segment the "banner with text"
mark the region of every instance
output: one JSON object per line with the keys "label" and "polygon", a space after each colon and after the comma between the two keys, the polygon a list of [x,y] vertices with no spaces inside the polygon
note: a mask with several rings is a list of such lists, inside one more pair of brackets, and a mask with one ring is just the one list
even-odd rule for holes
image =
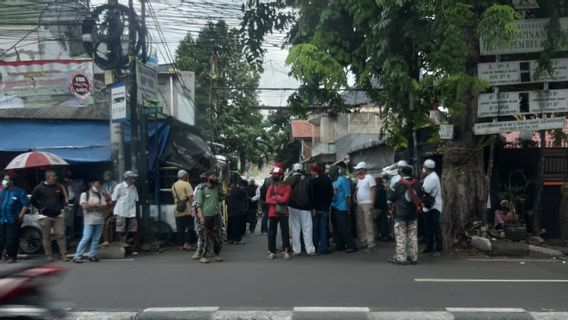
{"label": "banner with text", "polygon": [[565,124],[566,119],[564,117],[558,118],[535,119],[527,120],[494,122],[480,123],[474,124],[474,131],[475,135],[486,135],[491,134],[512,132],[525,131],[554,130],[552,129],[563,129]]}
{"label": "banner with text", "polygon": [[79,107],[85,107],[94,103],[94,79],[93,64],[91,60],[43,60],[35,61],[0,62],[0,109],[23,108],[38,108],[56,106]]}
{"label": "banner with text", "polygon": [[509,85],[527,83],[535,83],[568,81],[568,59],[551,59],[552,75],[545,71],[537,77],[536,73],[538,66],[538,62],[534,60],[530,61],[512,61],[504,62],[482,63],[478,63],[478,77],[482,80],[486,80],[492,85]]}
{"label": "banner with text", "polygon": [[478,100],[478,118],[509,116],[524,114],[551,113],[559,113],[568,112],[568,89],[558,89],[556,90],[521,92],[504,92],[497,94],[493,93],[485,94],[480,94]]}

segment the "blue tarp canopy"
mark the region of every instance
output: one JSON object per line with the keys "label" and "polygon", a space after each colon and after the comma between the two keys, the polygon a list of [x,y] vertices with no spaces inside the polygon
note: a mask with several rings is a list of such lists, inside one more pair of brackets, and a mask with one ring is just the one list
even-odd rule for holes
{"label": "blue tarp canopy", "polygon": [[72,163],[85,163],[106,162],[111,160],[110,133],[108,121],[79,121],[75,120],[55,121],[21,120],[6,120],[0,122],[0,152],[13,152],[44,151],[53,153]]}

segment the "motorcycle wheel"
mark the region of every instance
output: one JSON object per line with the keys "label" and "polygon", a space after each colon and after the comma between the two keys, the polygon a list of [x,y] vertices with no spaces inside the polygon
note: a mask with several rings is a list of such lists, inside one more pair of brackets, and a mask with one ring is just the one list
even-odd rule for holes
{"label": "motorcycle wheel", "polygon": [[40,252],[42,248],[42,235],[41,230],[35,227],[28,226],[23,228],[20,232],[19,245],[20,252],[27,254],[36,254]]}

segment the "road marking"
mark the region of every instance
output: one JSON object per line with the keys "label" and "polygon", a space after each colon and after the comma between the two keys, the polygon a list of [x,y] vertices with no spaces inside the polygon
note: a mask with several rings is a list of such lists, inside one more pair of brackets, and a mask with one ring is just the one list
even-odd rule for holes
{"label": "road marking", "polygon": [[388,312],[383,311],[379,312],[371,312],[368,316],[368,320],[383,320],[387,319],[410,320],[454,320],[454,316],[448,312],[424,312],[412,311],[410,312],[406,311],[398,312],[396,311],[392,312]]}
{"label": "road marking", "polygon": [[416,282],[427,282],[450,283],[456,282],[475,283],[568,283],[568,279],[448,279],[426,278],[418,278],[413,280]]}
{"label": "road marking", "polygon": [[65,320],[132,320],[136,319],[137,312],[73,312],[68,314],[65,318]]}
{"label": "road marking", "polygon": [[370,308],[366,307],[294,307],[294,312],[370,312]]}
{"label": "road marking", "polygon": [[154,308],[150,308],[144,309],[144,312],[214,312],[218,311],[220,307],[216,306],[211,306],[207,307],[174,307]]}
{"label": "road marking", "polygon": [[479,262],[520,262],[543,263],[547,263],[560,262],[556,259],[507,259],[499,258],[495,259],[489,258],[469,258],[468,261]]}
{"label": "road marking", "polygon": [[211,320],[231,320],[235,319],[248,320],[292,320],[294,316],[292,311],[218,311],[212,314]]}
{"label": "road marking", "polygon": [[445,309],[449,312],[464,312],[468,313],[477,312],[486,312],[505,313],[522,313],[526,312],[526,310],[522,308],[449,308],[449,307]]}
{"label": "road marking", "polygon": [[563,320],[568,319],[568,312],[530,312],[531,316],[536,320]]}

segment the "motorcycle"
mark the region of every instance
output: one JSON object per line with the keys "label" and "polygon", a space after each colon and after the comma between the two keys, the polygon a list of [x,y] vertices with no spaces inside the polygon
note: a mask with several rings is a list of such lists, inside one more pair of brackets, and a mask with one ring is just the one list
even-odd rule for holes
{"label": "motorcycle", "polygon": [[28,264],[0,271],[0,319],[60,319],[65,318],[66,310],[53,301],[45,290],[49,284],[53,280],[64,271],[64,267],[54,265],[32,264]]}

